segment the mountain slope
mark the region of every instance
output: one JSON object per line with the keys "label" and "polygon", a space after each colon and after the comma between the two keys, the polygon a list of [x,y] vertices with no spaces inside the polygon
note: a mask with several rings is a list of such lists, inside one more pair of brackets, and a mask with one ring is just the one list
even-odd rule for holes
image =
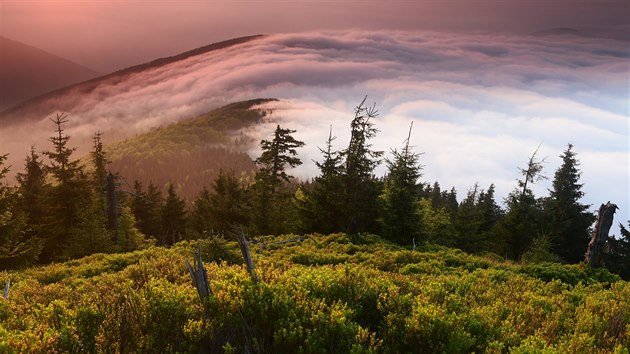
{"label": "mountain slope", "polygon": [[6,109],[27,99],[73,84],[91,79],[101,75],[100,73],[85,67],[26,44],[0,36],[0,110]]}
{"label": "mountain slope", "polygon": [[62,88],[28,100],[13,108],[0,112],[0,122],[7,124],[21,123],[23,119],[29,120],[38,119],[45,119],[46,115],[55,110],[61,110],[67,112],[72,112],[74,108],[83,103],[78,97],[87,95],[91,93],[99,87],[108,86],[116,86],[123,82],[130,79],[130,76],[152,70],[156,70],[166,65],[185,60],[194,56],[226,48],[252,40],[261,37],[260,35],[255,35],[223,41],[189,51],[173,56],[159,59],[146,63],[127,68],[104,76],[98,77],[88,81]]}
{"label": "mountain slope", "polygon": [[195,196],[217,176],[220,170],[231,171],[244,177],[248,176],[254,168],[252,160],[245,152],[246,148],[255,142],[242,133],[241,129],[259,122],[270,112],[256,108],[256,106],[274,99],[255,99],[247,101],[235,103],[216,109],[192,119],[157,128],[124,141],[112,144],[106,148],[109,157],[111,161],[110,170],[120,173],[130,184],[136,180],[141,181],[145,186],[150,182],[163,189],[170,181],[177,186],[178,193],[190,202]]}

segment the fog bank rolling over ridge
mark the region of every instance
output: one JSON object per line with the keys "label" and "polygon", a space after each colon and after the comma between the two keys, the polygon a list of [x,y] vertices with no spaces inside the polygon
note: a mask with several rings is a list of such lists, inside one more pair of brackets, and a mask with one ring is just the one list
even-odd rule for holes
{"label": "fog bank rolling over ridge", "polygon": [[544,173],[550,180],[534,186],[538,196],[545,195],[567,143],[573,143],[580,161],[586,201],[596,210],[600,203],[610,200],[621,206],[616,221],[629,220],[629,147],[628,82],[630,50],[624,41],[571,35],[521,36],[486,34],[464,34],[418,31],[353,31],[272,34],[225,48],[196,55],[104,82],[87,91],[70,90],[28,108],[38,114],[21,116],[32,123],[0,127],[0,140],[3,150],[12,152],[12,165],[22,168],[22,160],[32,143],[40,150],[48,148],[46,140],[53,128],[45,117],[57,111],[67,112],[70,119],[68,132],[73,138],[70,142],[87,150],[89,136],[99,129],[110,142],[151,128],[194,116],[227,103],[258,97],[275,97],[281,101],[266,104],[274,111],[268,124],[257,126],[249,133],[267,139],[276,122],[297,131],[296,137],[308,143],[300,152],[304,164],[294,172],[303,177],[311,177],[317,172],[311,159],[318,159],[317,145],[323,146],[330,124],[336,136],[335,147],[343,148],[347,142],[352,109],[367,94],[369,103],[375,102],[381,114],[374,122],[381,131],[375,141],[375,147],[384,150],[400,147],[406,136],[410,122],[415,121],[411,142],[422,155],[423,181],[439,181],[444,189],[456,186],[461,198],[476,181],[484,188],[495,182],[498,197],[503,197],[515,186],[518,170],[540,143],[540,157],[547,157]]}

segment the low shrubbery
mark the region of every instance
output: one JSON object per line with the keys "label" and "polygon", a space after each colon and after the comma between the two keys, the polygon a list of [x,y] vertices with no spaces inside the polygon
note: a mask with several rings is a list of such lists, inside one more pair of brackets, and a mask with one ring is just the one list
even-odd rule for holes
{"label": "low shrubbery", "polygon": [[373,353],[562,352],[585,353],[608,352],[627,353],[630,345],[630,285],[604,270],[593,270],[584,266],[552,264],[516,265],[490,257],[475,257],[457,250],[436,247],[413,251],[400,248],[368,234],[354,240],[341,233],[328,236],[314,235],[304,241],[264,247],[252,243],[252,253],[261,282],[254,284],[242,263],[236,243],[213,240],[201,242],[212,294],[202,302],[191,282],[184,262],[193,258],[198,242],[182,242],[169,249],[156,247],[127,254],[95,255],[78,260],[10,273],[0,273],[0,281],[12,280],[12,285],[8,299],[0,301],[0,352],[174,352]]}

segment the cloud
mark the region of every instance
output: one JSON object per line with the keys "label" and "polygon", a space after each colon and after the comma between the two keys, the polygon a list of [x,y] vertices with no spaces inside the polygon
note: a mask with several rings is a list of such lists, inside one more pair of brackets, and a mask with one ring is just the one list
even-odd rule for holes
{"label": "cloud", "polygon": [[[499,196],[505,196],[515,185],[519,166],[523,166],[534,149],[542,143],[540,154],[549,158],[545,173],[551,180],[567,142],[573,143],[581,161],[586,202],[597,205],[609,199],[620,204],[620,219],[630,219],[628,155],[628,43],[613,40],[566,36],[548,37],[391,31],[355,31],[279,34],[190,58],[158,68],[103,82],[89,92],[76,92],[44,103],[45,112],[68,111],[71,122],[69,129],[77,145],[98,129],[110,140],[132,135],[150,128],[191,117],[227,103],[257,97],[276,97],[283,101],[268,104],[274,111],[269,123],[258,126],[249,133],[260,139],[269,137],[275,122],[297,130],[296,137],[308,143],[300,154],[305,164],[295,171],[303,177],[312,176],[317,172],[311,160],[319,158],[317,146],[323,146],[330,125],[337,137],[336,148],[346,147],[353,108],[367,93],[369,102],[376,102],[381,114],[374,122],[380,131],[374,146],[384,151],[401,146],[413,120],[412,143],[422,154],[425,181],[439,180],[443,187],[455,186],[461,195],[477,181],[484,187],[494,182]],[[50,124],[40,122],[23,131],[0,127],[0,144],[21,157],[31,144],[43,145],[52,130]],[[550,181],[537,185],[536,192],[542,197],[550,186]],[[256,146],[250,153],[257,155]]]}

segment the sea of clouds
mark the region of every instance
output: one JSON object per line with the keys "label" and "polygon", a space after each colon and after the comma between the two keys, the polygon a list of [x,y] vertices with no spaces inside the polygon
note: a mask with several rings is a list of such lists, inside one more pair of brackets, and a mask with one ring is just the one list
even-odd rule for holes
{"label": "sea of clouds", "polygon": [[[74,144],[89,147],[89,137],[99,129],[110,140],[128,137],[151,128],[195,116],[227,103],[259,97],[276,97],[281,101],[265,104],[273,113],[266,122],[248,131],[258,139],[268,138],[276,124],[296,130],[295,137],[307,143],[299,155],[305,163],[293,172],[303,178],[313,177],[317,171],[312,160],[320,157],[317,147],[323,147],[331,126],[336,137],[335,147],[341,149],[347,145],[353,109],[367,94],[367,104],[375,104],[381,114],[373,121],[380,132],[374,140],[374,148],[387,151],[402,146],[413,121],[411,144],[417,152],[422,152],[423,182],[439,181],[443,188],[457,187],[460,198],[477,182],[483,188],[495,183],[499,200],[516,186],[519,166],[524,167],[529,157],[540,144],[539,156],[547,160],[543,172],[550,180],[538,182],[534,189],[538,196],[545,196],[568,143],[572,143],[580,161],[586,201],[593,211],[609,200],[619,205],[618,221],[630,220],[629,105],[630,46],[624,41],[574,36],[527,36],[422,32],[373,32],[356,30],[344,31],[271,35],[233,47],[208,53],[122,78],[104,81],[90,92],[72,93],[39,103],[49,115],[59,111],[67,112],[71,121],[67,128]],[[40,150],[48,148],[46,140],[52,131],[51,122],[40,117],[24,117],[28,124],[0,127],[0,146],[19,158],[18,167],[32,143]],[[260,152],[254,147],[250,154],[255,157]],[[382,165],[377,173],[385,173]]]}

